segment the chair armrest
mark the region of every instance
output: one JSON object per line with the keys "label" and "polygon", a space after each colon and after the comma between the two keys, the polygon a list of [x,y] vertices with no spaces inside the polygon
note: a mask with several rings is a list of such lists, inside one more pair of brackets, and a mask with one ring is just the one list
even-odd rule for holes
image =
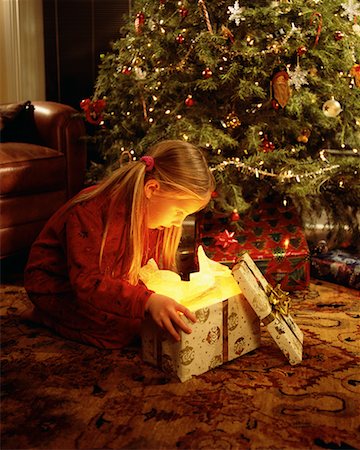
{"label": "chair armrest", "polygon": [[67,193],[69,198],[73,196],[84,187],[84,183],[86,168],[86,144],[83,138],[86,134],[85,126],[83,120],[77,115],[78,111],[68,105],[47,101],[35,101],[31,103],[35,106],[34,117],[36,126],[41,139],[45,146],[64,153],[66,158],[67,172]]}

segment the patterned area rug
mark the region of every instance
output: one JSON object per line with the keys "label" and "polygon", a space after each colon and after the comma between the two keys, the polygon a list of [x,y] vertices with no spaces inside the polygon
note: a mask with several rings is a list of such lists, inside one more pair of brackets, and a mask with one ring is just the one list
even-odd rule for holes
{"label": "patterned area rug", "polygon": [[298,293],[293,300],[292,314],[305,336],[303,364],[291,367],[263,328],[261,348],[184,383],[180,383],[141,361],[138,344],[119,351],[101,350],[64,340],[44,328],[23,322],[19,316],[29,302],[22,286],[7,284],[1,287],[1,321],[3,386],[2,391],[2,449],[331,449],[355,449],[360,447],[360,370],[359,366],[360,302],[359,292],[323,282],[314,282],[308,291]]}

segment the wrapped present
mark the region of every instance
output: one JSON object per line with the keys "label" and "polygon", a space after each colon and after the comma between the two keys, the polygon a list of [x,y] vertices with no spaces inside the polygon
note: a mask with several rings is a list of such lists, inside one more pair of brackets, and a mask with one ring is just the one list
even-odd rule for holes
{"label": "wrapped present", "polygon": [[350,287],[354,289],[360,289],[360,257],[347,251],[339,249],[328,251],[326,251],[315,254],[311,257],[311,272],[313,277]]}
{"label": "wrapped present", "polygon": [[282,291],[279,286],[274,289],[269,284],[251,258],[248,253],[244,253],[239,259],[237,263],[232,270],[234,276],[240,287],[242,292],[279,347],[292,365],[297,364],[302,361],[303,338],[303,334],[292,318],[289,312],[289,298],[286,292]]}
{"label": "wrapped present", "polygon": [[238,216],[232,221],[234,215],[209,212],[199,213],[196,218],[195,247],[202,244],[209,258],[232,267],[241,253],[247,251],[271,285],[275,286],[280,283],[282,289],[289,291],[308,288],[310,280],[310,272],[309,251],[305,235],[298,216],[294,207],[288,206],[275,207],[270,204],[264,203],[245,214]]}
{"label": "wrapped present", "polygon": [[242,294],[229,268],[208,259],[200,247],[198,256],[200,268],[199,272],[191,273],[189,281],[184,281],[174,272],[158,269],[155,263],[151,261],[141,270],[140,277],[147,286],[158,293],[169,296],[188,307],[197,316],[197,323],[192,323],[183,315],[183,319],[192,329],[192,334],[186,334],[180,330],[181,340],[177,342],[160,330],[149,316],[144,320],[142,328],[142,348],[143,360],[160,368],[165,372],[176,375],[182,381],[186,381],[194,375],[198,375],[251,351],[259,347],[260,343],[260,324],[257,316]]}

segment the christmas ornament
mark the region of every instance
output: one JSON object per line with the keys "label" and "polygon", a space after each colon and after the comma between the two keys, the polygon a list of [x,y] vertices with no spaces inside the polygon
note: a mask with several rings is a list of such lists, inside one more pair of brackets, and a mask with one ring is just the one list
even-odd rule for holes
{"label": "christmas ornament", "polygon": [[131,66],[124,66],[122,70],[121,71],[122,74],[128,75],[130,74],[132,70]]}
{"label": "christmas ornament", "polygon": [[340,31],[336,31],[334,35],[335,40],[338,41],[342,40],[344,37],[344,33]]}
{"label": "christmas ornament", "polygon": [[277,111],[278,109],[279,111],[280,106],[278,102],[274,99],[271,100],[271,105],[273,109]]}
{"label": "christmas ornament", "polygon": [[343,8],[345,13],[350,21],[353,21],[355,17],[360,16],[360,4],[358,0],[347,0],[347,2],[340,3]]}
{"label": "christmas ornament", "polygon": [[320,34],[322,30],[322,24],[323,22],[321,13],[317,12],[314,12],[311,16],[310,21],[310,25],[312,25],[315,18],[319,19],[318,20],[318,26],[315,39],[313,46],[314,47],[318,44],[320,36]]}
{"label": "christmas ornament", "polygon": [[317,76],[318,74],[318,69],[314,66],[312,67],[308,70],[308,74],[313,77]]}
{"label": "christmas ornament", "polygon": [[205,0],[198,0],[199,7],[200,6],[201,6],[205,20],[207,27],[208,30],[210,34],[213,34],[212,26],[210,20],[208,12],[205,4]]}
{"label": "christmas ornament", "polygon": [[307,53],[307,47],[304,46],[300,46],[299,48],[298,46],[297,53],[298,56],[302,56]]}
{"label": "christmas ornament", "polygon": [[270,141],[269,140],[267,135],[265,134],[264,138],[262,140],[262,151],[266,153],[272,152],[275,148],[275,145]]}
{"label": "christmas ornament", "polygon": [[216,239],[215,245],[218,245],[225,249],[225,248],[229,247],[232,243],[237,243],[237,241],[234,237],[235,232],[230,232],[227,230],[224,231],[219,233]]}
{"label": "christmas ornament", "polygon": [[234,209],[232,213],[231,212],[230,220],[233,222],[235,222],[239,220],[240,216],[237,210],[238,209]]}
{"label": "christmas ornament", "polygon": [[327,241],[325,240],[319,240],[313,251],[313,253],[318,255],[319,254],[323,254],[328,252],[329,251]]}
{"label": "christmas ornament", "polygon": [[322,109],[325,116],[330,117],[335,117],[341,113],[342,109],[340,103],[333,98],[335,97],[332,97],[332,98],[324,103]]}
{"label": "christmas ornament", "polygon": [[137,79],[142,80],[144,80],[145,79],[147,74],[146,71],[143,70],[139,67],[135,67],[134,70],[135,74]]}
{"label": "christmas ornament", "polygon": [[134,24],[136,33],[139,34],[142,32],[142,29],[144,25],[145,21],[145,17],[143,13],[141,12],[139,12],[136,16]]}
{"label": "christmas ornament", "polygon": [[185,38],[183,36],[180,32],[176,38],[176,41],[180,44],[182,44],[183,43]]}
{"label": "christmas ornament", "polygon": [[234,43],[235,39],[233,34],[228,28],[223,25],[222,25],[221,29],[221,33],[224,38],[230,40],[231,43]]}
{"label": "christmas ornament", "polygon": [[233,112],[232,112],[226,116],[226,122],[225,120],[226,127],[230,128],[235,129],[241,125],[241,122],[238,116]]}
{"label": "christmas ornament", "polygon": [[92,124],[97,125],[103,120],[103,116],[102,113],[106,105],[106,101],[103,99],[92,101],[88,98],[81,101],[80,104],[81,109],[85,112],[85,116],[87,121]]}
{"label": "christmas ornament", "polygon": [[301,66],[297,65],[294,71],[288,71],[290,78],[289,84],[294,86],[296,90],[298,90],[304,85],[305,85],[309,84],[306,78],[307,76],[307,71],[303,71],[300,67]]}
{"label": "christmas ornament", "polygon": [[355,78],[354,79],[356,87],[360,87],[360,64],[356,64],[351,68],[350,73],[350,75]]}
{"label": "christmas ornament", "polygon": [[207,79],[211,77],[212,77],[213,74],[210,68],[205,68],[202,72],[202,74],[203,78]]}
{"label": "christmas ornament", "polygon": [[216,191],[212,191],[211,196],[211,198],[218,198],[219,196],[219,195]]}
{"label": "christmas ornament", "polygon": [[240,1],[236,0],[233,6],[229,6],[228,9],[228,14],[230,14],[229,21],[234,21],[237,26],[239,26],[241,21],[245,20],[243,13],[245,10],[245,8],[239,6],[239,2]]}
{"label": "christmas ornament", "polygon": [[182,18],[183,19],[187,17],[189,12],[189,10],[184,7],[182,7],[179,9],[179,13]]}
{"label": "christmas ornament", "polygon": [[271,81],[272,95],[283,109],[286,105],[291,95],[291,91],[289,85],[289,75],[285,70],[281,70],[274,75]]}
{"label": "christmas ornament", "polygon": [[353,24],[352,28],[355,34],[360,35],[360,25],[356,23],[354,23],[354,26]]}
{"label": "christmas ornament", "polygon": [[193,99],[192,95],[188,95],[188,96],[185,100],[185,104],[187,107],[191,107],[195,104],[195,100]]}
{"label": "christmas ornament", "polygon": [[301,134],[297,137],[297,141],[300,143],[307,143],[309,139],[311,132],[309,129],[305,128],[301,131]]}

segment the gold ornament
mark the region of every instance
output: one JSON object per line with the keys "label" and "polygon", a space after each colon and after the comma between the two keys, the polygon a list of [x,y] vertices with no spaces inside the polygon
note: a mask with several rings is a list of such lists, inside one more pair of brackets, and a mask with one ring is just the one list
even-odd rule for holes
{"label": "gold ornament", "polygon": [[309,75],[313,77],[314,77],[318,75],[318,69],[314,66],[312,67],[308,70]]}
{"label": "gold ornament", "polygon": [[231,43],[234,43],[235,39],[233,34],[230,30],[230,29],[223,25],[221,27],[221,33],[224,38],[230,40]]}
{"label": "gold ornament", "polygon": [[297,137],[297,141],[300,143],[307,143],[309,139],[311,132],[309,129],[306,128],[302,130],[300,135]]}
{"label": "gold ornament", "polygon": [[342,111],[342,109],[340,103],[332,97],[332,98],[324,103],[322,108],[324,115],[328,117],[333,117],[331,118],[338,116]]}
{"label": "gold ornament", "polygon": [[226,120],[225,122],[227,127],[230,128],[235,129],[241,125],[241,122],[235,112],[232,112],[226,116]]}

